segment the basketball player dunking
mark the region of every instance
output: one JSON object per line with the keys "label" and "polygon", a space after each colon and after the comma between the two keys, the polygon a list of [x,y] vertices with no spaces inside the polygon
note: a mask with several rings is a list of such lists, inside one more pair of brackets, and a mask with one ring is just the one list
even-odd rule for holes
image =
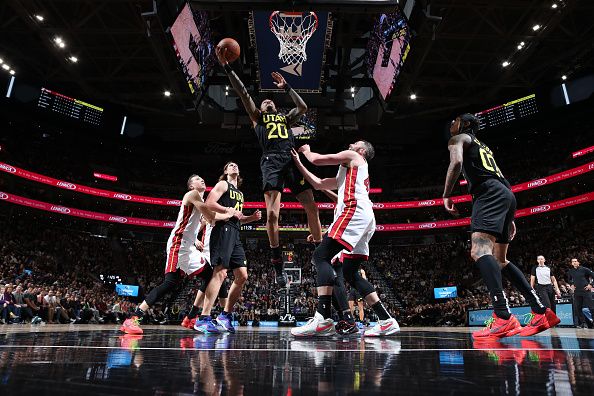
{"label": "basketball player dunking", "polygon": [[164,295],[172,290],[180,282],[183,271],[187,276],[199,276],[208,282],[214,273],[203,253],[196,248],[195,243],[203,215],[208,221],[227,220],[234,216],[242,217],[241,210],[236,210],[232,207],[226,207],[216,213],[208,209],[203,199],[206,186],[203,179],[197,175],[193,175],[188,179],[187,186],[189,190],[184,196],[175,226],[171,233],[167,243],[167,261],[165,269],[165,278],[162,284],[151,290],[144,301],[138,306],[132,317],[126,320],[121,327],[121,331],[131,334],[142,334],[143,330],[139,326],[140,321],[147,310]]}
{"label": "basketball player dunking", "polygon": [[294,91],[279,73],[271,73],[277,88],[284,89],[296,105],[287,115],[278,113],[274,102],[269,99],[264,100],[258,109],[244,86],[227,61],[226,48],[216,47],[217,58],[225,70],[233,87],[239,96],[252,122],[254,129],[263,152],[260,163],[262,175],[267,221],[266,225],[271,251],[271,260],[275,268],[277,284],[282,287],[286,285],[287,278],[284,272],[279,239],[279,216],[282,192],[284,187],[289,187],[303,206],[307,216],[309,228],[315,243],[319,243],[321,239],[321,227],[318,210],[312,193],[311,186],[304,181],[296,169],[291,157],[291,151],[294,147],[294,137],[291,127],[308,108],[300,96]]}
{"label": "basketball player dunking", "polygon": [[[507,259],[508,247],[516,232],[514,221],[516,201],[510,185],[495,162],[493,152],[475,136],[479,126],[479,119],[471,114],[463,114],[452,121],[450,132],[453,137],[449,140],[450,162],[446,178],[443,197],[446,210],[455,215],[459,214],[451,197],[452,191],[462,171],[473,198],[473,205],[471,219],[471,255],[479,269],[489,292],[495,310],[485,329],[472,333],[475,340],[509,337],[518,334],[525,336],[533,335],[555,326],[561,321],[550,309],[542,304],[533,288],[529,284],[521,270]],[[511,314],[503,288],[502,275],[506,277],[532,307],[532,318],[523,329],[515,317]]]}
{"label": "basketball player dunking", "polygon": [[[299,151],[314,165],[322,166],[339,165],[337,177],[321,179],[310,172],[301,162],[297,152],[292,149],[292,155],[298,169],[316,190],[338,190],[337,214],[322,242],[315,250],[313,260],[317,270],[318,307],[314,317],[303,326],[291,329],[293,336],[322,336],[334,334],[335,330],[331,315],[332,294],[339,278],[331,263],[332,258],[345,249],[351,254],[343,256],[343,278],[360,293],[380,318],[377,325],[365,332],[365,336],[377,336],[390,335],[400,330],[396,320],[389,315],[371,284],[361,277],[359,270],[360,264],[369,254],[369,243],[376,227],[372,204],[369,198],[369,174],[367,160],[374,157],[373,145],[365,141],[357,141],[349,146],[349,149],[335,154],[322,155],[311,151],[308,145],[300,146]],[[345,292],[335,296],[346,301],[339,301],[339,306],[348,307]]]}

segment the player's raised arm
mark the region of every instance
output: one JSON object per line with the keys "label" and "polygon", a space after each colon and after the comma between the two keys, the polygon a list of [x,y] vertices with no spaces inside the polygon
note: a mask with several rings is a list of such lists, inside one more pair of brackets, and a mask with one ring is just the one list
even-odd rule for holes
{"label": "player's raised arm", "polygon": [[305,114],[308,108],[306,104],[297,92],[292,89],[281,74],[277,72],[272,72],[273,83],[280,89],[284,89],[289,95],[293,101],[296,107],[290,110],[286,117],[288,125],[292,125],[298,120],[301,115]]}
{"label": "player's raised arm", "polygon": [[311,184],[314,189],[319,190],[333,190],[337,189],[337,182],[336,178],[329,178],[321,179],[312,173],[302,164],[298,153],[292,148],[291,153],[293,158],[296,165],[299,170],[303,175],[307,181]]}
{"label": "player's raised arm", "polygon": [[299,148],[299,152],[304,154],[308,161],[317,166],[325,166],[347,164],[351,165],[351,161],[363,160],[363,158],[356,152],[352,150],[345,150],[335,154],[321,154],[311,151],[309,145],[304,145]]}
{"label": "player's raised arm", "polygon": [[257,108],[252,98],[247,91],[244,85],[227,61],[226,54],[227,49],[216,46],[215,51],[216,55],[220,63],[223,67],[228,77],[232,86],[239,96],[250,118],[254,124],[257,123],[260,112]]}

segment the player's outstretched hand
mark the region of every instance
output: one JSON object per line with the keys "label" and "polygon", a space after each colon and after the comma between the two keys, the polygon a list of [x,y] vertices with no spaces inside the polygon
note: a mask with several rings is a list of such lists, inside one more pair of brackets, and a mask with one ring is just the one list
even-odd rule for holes
{"label": "player's outstretched hand", "polygon": [[291,149],[291,153],[292,157],[295,162],[295,163],[300,164],[301,162],[299,155],[297,151],[294,150],[296,149]]}
{"label": "player's outstretched hand", "polygon": [[199,250],[202,251],[204,249],[204,245],[202,241],[197,240],[195,243],[195,247]]}
{"label": "player's outstretched hand", "polygon": [[215,49],[215,53],[218,60],[220,64],[224,66],[225,64],[229,64],[228,63],[226,56],[227,47],[222,47],[216,46]]}
{"label": "player's outstretched hand", "polygon": [[310,146],[307,144],[300,146],[298,150],[299,153],[303,153],[311,151]]}
{"label": "player's outstretched hand", "polygon": [[444,205],[445,209],[450,213],[455,216],[458,216],[459,214],[458,210],[455,206],[453,201],[452,198],[448,197],[444,198],[443,197]]}
{"label": "player's outstretched hand", "polygon": [[314,242],[314,238],[312,234],[309,234],[306,239],[306,241],[312,243]]}
{"label": "player's outstretched hand", "polygon": [[286,82],[284,78],[280,73],[276,72],[272,72],[271,74],[273,81],[274,84],[280,89],[284,89],[286,85]]}

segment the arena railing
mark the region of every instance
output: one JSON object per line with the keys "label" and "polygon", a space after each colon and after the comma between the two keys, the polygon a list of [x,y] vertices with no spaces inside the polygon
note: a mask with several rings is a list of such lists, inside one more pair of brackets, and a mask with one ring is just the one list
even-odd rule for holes
{"label": "arena railing", "polygon": [[[11,194],[0,192],[0,201],[3,201],[23,206],[65,215],[78,217],[86,219],[140,226],[171,228],[175,227],[175,222],[122,216],[77,209],[35,200]],[[527,208],[517,210],[515,218],[537,215],[589,202],[594,200],[594,191],[581,195]],[[377,231],[415,231],[466,226],[470,224],[470,218],[457,219],[441,221],[417,223],[387,224],[379,224],[375,227]],[[285,226],[280,228],[281,231],[308,231],[305,226]],[[248,225],[244,227],[249,230],[262,231],[266,230],[265,226]]]}
{"label": "arena railing", "polygon": [[[6,163],[0,162],[0,171],[33,181],[76,192],[106,198],[138,203],[168,206],[180,206],[182,202],[178,199],[152,197],[105,190],[64,181],[19,168]],[[585,174],[594,170],[594,162],[593,162],[545,177],[514,185],[512,189],[515,193],[538,188]],[[442,197],[424,200],[393,202],[381,202],[373,204],[375,210],[392,210],[440,206],[444,204]],[[251,209],[265,209],[265,202],[244,202],[244,208]],[[280,208],[291,209],[302,209],[300,202],[282,202]],[[471,195],[461,195],[453,197],[454,203],[462,203],[471,202]],[[319,210],[334,210],[334,203],[317,203]]]}

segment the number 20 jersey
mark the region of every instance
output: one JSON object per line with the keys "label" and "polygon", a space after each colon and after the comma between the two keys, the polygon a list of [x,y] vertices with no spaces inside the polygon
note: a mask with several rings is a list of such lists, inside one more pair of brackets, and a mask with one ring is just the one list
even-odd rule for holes
{"label": "number 20 jersey", "polygon": [[468,134],[472,139],[469,147],[464,151],[463,158],[463,173],[464,177],[468,183],[470,193],[474,192],[478,186],[487,180],[492,179],[496,179],[500,181],[510,189],[510,185],[503,175],[495,161],[494,154],[485,144],[480,141],[472,134]]}
{"label": "number 20 jersey", "polygon": [[277,113],[261,113],[257,123],[254,128],[260,145],[262,149],[263,153],[289,153],[292,148],[294,148],[294,136],[292,131],[287,122],[286,115]]}

